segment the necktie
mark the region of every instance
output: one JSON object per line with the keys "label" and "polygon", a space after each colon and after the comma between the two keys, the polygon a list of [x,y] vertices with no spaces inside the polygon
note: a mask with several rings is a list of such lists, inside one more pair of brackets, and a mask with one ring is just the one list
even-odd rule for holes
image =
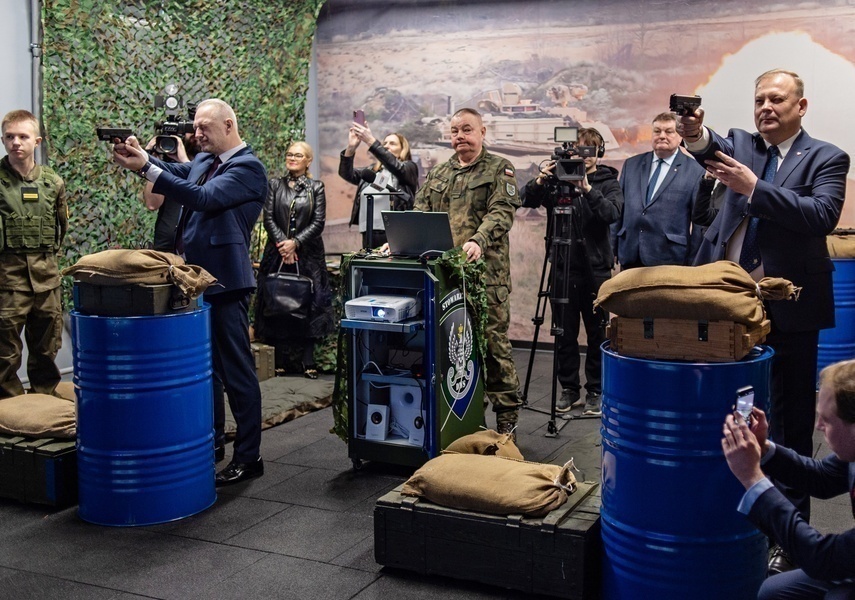
{"label": "necktie", "polygon": [[660,158],[657,161],[657,165],[648,183],[647,192],[645,201],[644,205],[647,206],[651,201],[654,194],[659,177],[664,161],[664,159]]}
{"label": "necktie", "polygon": [[[176,232],[175,245],[175,252],[179,255],[183,255],[185,250],[184,245],[184,232],[188,220],[193,211],[183,206],[179,222]],[[204,176],[200,177],[197,184],[202,186],[213,177],[216,171],[222,163],[218,155],[214,160],[211,166]]]}
{"label": "necktie", "polygon": [[218,155],[214,160],[202,183],[203,184],[210,180],[214,175],[216,171],[222,163]]}
{"label": "necktie", "polygon": [[[761,262],[761,255],[758,237],[759,223],[760,219],[757,217],[750,217],[746,230],[739,259],[739,265],[749,273],[758,267]],[[778,160],[778,150],[776,146],[770,146],[767,151],[768,155],[762,178],[763,181],[769,182],[773,181],[777,172]]]}

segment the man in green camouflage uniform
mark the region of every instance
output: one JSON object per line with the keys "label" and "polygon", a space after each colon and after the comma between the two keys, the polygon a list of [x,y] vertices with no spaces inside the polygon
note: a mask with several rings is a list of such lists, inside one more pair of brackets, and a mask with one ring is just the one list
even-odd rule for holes
{"label": "man in green camouflage uniform", "polygon": [[17,373],[21,365],[22,355],[21,333],[24,327],[28,350],[27,370],[31,391],[36,393],[53,394],[61,377],[54,360],[61,345],[62,313],[57,254],[67,229],[67,213],[64,182],[51,169],[35,164],[34,152],[41,141],[38,121],[32,113],[20,109],[6,114],[0,125],[7,156],[0,159],[0,398],[23,394],[24,390]]}
{"label": "man in green camouflage uniform", "polygon": [[456,153],[448,161],[433,168],[416,196],[414,210],[448,212],[455,245],[461,245],[470,262],[483,258],[486,266],[486,289],[488,306],[486,373],[485,394],[496,412],[497,430],[501,433],[511,432],[516,425],[519,408],[519,381],[513,361],[511,345],[508,336],[510,317],[509,294],[511,290],[509,247],[509,234],[516,210],[520,205],[513,166],[509,161],[491,154],[483,148],[485,130],[480,114],[472,109],[460,109],[451,119],[451,144]]}

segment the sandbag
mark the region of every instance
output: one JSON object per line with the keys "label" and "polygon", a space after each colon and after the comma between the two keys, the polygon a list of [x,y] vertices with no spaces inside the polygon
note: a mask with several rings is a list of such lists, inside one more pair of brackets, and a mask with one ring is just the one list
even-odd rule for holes
{"label": "sandbag", "polygon": [[494,430],[482,430],[475,433],[464,436],[450,443],[443,452],[463,454],[495,455],[520,460],[525,459],[514,442],[510,433],[500,434]]}
{"label": "sandbag", "polygon": [[140,250],[114,249],[91,254],[80,258],[77,263],[63,270],[62,275],[70,275],[78,280],[97,285],[112,286],[135,284],[175,284],[187,297],[196,298],[217,280],[204,269],[198,266],[186,264],[183,258],[172,253],[145,249]]}
{"label": "sandbag", "polygon": [[0,400],[0,433],[26,436],[34,438],[74,438],[76,434],[76,406],[74,401],[45,394],[27,394]]}
{"label": "sandbag", "polygon": [[76,389],[74,383],[69,381],[62,381],[57,384],[55,392],[56,395],[67,400],[74,402],[76,399]]}
{"label": "sandbag", "polygon": [[429,461],[414,473],[402,488],[402,495],[422,497],[436,504],[453,508],[498,515],[519,514],[534,517],[541,517],[561,506],[576,489],[576,480],[571,470],[572,460],[562,467],[528,462],[497,456],[445,453]]}
{"label": "sandbag", "polygon": [[765,278],[756,283],[745,270],[732,261],[719,261],[701,266],[662,266],[635,268],[620,272],[602,285],[594,305],[618,316],[630,318],[661,318],[703,321],[724,321],[744,324],[750,329],[760,326],[766,318],[763,301],[786,300],[797,300],[801,289],[783,278]]}
{"label": "sandbag", "polygon": [[836,230],[827,236],[827,245],[829,253],[832,258],[855,258],[855,230]]}

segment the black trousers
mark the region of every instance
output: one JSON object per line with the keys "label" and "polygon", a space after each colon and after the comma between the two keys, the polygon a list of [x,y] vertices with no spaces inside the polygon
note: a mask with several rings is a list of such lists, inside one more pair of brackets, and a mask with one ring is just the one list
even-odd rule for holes
{"label": "black trousers", "polygon": [[211,305],[214,394],[214,425],[215,445],[224,444],[225,409],[223,391],[228,395],[229,405],[236,422],[237,427],[232,460],[239,463],[253,462],[260,456],[261,430],[261,394],[250,343],[248,311],[250,290],[246,289],[205,296],[205,300]]}
{"label": "black trousers", "polygon": [[580,368],[581,360],[578,340],[580,329],[580,316],[585,328],[587,339],[587,352],[585,364],[586,387],[587,393],[602,394],[601,375],[601,346],[605,339],[605,327],[603,310],[594,310],[593,303],[601,286],[609,277],[596,275],[591,283],[587,275],[568,271],[566,275],[566,286],[562,281],[564,274],[556,273],[552,294],[553,319],[557,326],[563,326],[563,335],[556,337],[558,360],[557,378],[563,389],[569,391],[574,398],[580,397]]}
{"label": "black trousers", "polygon": [[[816,383],[818,331],[796,332],[780,332],[773,323],[771,332],[765,341],[775,352],[772,362],[771,409],[769,417],[770,437],[775,443],[789,448],[804,456],[812,456],[816,405]],[[807,521],[810,517],[810,497],[805,493],[791,489],[776,482],[776,485],[795,506]]]}

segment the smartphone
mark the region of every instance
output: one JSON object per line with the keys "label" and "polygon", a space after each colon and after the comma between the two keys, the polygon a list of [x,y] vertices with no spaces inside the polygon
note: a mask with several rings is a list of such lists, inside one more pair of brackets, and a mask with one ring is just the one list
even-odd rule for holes
{"label": "smartphone", "polygon": [[736,410],[748,423],[754,404],[754,388],[751,386],[746,386],[736,390]]}
{"label": "smartphone", "polygon": [[359,125],[365,127],[365,116],[363,110],[359,109],[353,111],[353,121]]}

